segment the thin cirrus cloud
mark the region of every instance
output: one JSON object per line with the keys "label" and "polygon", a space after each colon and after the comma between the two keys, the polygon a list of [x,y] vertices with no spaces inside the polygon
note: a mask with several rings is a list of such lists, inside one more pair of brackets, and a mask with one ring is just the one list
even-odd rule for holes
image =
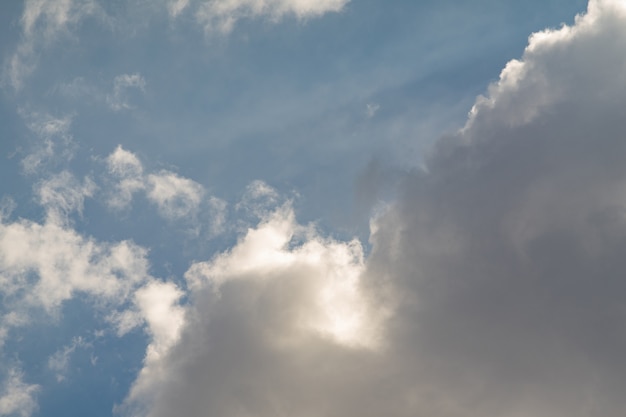
{"label": "thin cirrus cloud", "polygon": [[38,56],[46,45],[57,40],[60,36],[71,36],[71,29],[86,18],[94,16],[100,18],[104,16],[102,8],[93,0],[82,1],[68,0],[61,1],[45,0],[26,0],[21,21],[22,39],[11,58],[5,62],[2,80],[3,84],[11,85],[16,91],[22,88],[25,80],[37,68]]}
{"label": "thin cirrus cloud", "polygon": [[35,135],[31,147],[21,161],[22,168],[25,174],[34,175],[61,160],[65,162],[73,158],[74,150],[74,141],[70,131],[72,120],[72,116],[56,117],[46,114],[22,111],[22,117],[26,120],[28,128]]}
{"label": "thin cirrus cloud", "polygon": [[[73,30],[88,19],[93,19],[105,27],[115,28],[118,16],[108,14],[107,9],[96,0],[26,0],[23,14],[20,22],[22,35],[21,41],[9,59],[5,61],[1,79],[3,85],[8,85],[18,92],[24,85],[24,81],[37,69],[40,54],[46,47],[64,37],[72,37]],[[237,21],[243,18],[251,18],[268,17],[274,20],[279,20],[286,15],[293,15],[300,19],[320,16],[326,13],[340,11],[350,0],[210,0],[198,2],[190,2],[186,0],[176,0],[165,3],[160,2],[141,10],[157,14],[163,9],[174,19],[193,5],[196,21],[208,32],[216,32],[229,33]],[[134,76],[116,79],[114,93],[106,98],[113,111],[129,107],[122,97],[123,89],[130,87],[144,88],[145,81]]]}

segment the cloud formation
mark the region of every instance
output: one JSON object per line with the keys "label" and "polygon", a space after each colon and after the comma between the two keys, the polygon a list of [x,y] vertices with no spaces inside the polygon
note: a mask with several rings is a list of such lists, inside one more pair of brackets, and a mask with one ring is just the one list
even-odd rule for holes
{"label": "cloud formation", "polygon": [[45,207],[50,222],[59,224],[68,221],[70,214],[75,213],[82,214],[85,197],[92,197],[96,187],[94,182],[90,178],[85,178],[82,182],[76,179],[72,174],[67,171],[62,171],[61,173],[52,175],[49,179],[43,180],[37,185],[36,190],[41,206]]}
{"label": "cloud formation", "polygon": [[73,157],[74,147],[74,141],[70,131],[72,120],[72,116],[67,116],[59,118],[48,114],[43,114],[35,112],[22,112],[22,117],[26,120],[29,130],[36,136],[27,154],[21,161],[22,168],[26,174],[33,175],[51,165],[55,165],[59,160],[65,162],[69,161]]}
{"label": "cloud formation", "polygon": [[0,416],[12,416],[29,417],[37,408],[35,396],[40,387],[33,384],[28,384],[23,381],[23,376],[20,370],[16,368],[12,368],[8,370],[8,374],[5,379],[0,394]]}
{"label": "cloud formation", "polygon": [[[100,0],[26,0],[20,22],[21,28],[21,40],[13,53],[4,63],[0,81],[2,86],[9,86],[15,91],[21,90],[26,79],[34,73],[37,68],[40,55],[52,44],[64,37],[71,38],[75,29],[90,17],[107,27],[114,28],[124,23],[124,15],[108,14],[113,10]],[[190,2],[186,0],[170,0],[163,2],[156,2],[148,7],[140,1],[130,1],[127,7],[139,6],[143,13],[158,14],[165,10],[173,20],[187,9],[192,8],[197,22],[208,32],[229,33],[237,21],[246,18],[268,17],[277,22],[287,15],[293,15],[300,19],[317,17],[327,13],[340,11],[351,0],[206,0],[198,2]],[[112,111],[132,108],[126,99],[125,89],[132,88],[145,89],[145,80],[138,74],[124,74],[114,78],[114,91],[105,98]]]}
{"label": "cloud formation", "polygon": [[128,101],[128,89],[137,89],[142,92],[144,91],[146,84],[145,79],[140,74],[136,73],[134,74],[123,74],[115,77],[113,83],[113,90],[111,94],[107,95],[106,99],[107,103],[112,110],[117,111],[133,108]]}
{"label": "cloud formation", "polygon": [[72,298],[75,292],[81,292],[107,300],[115,305],[127,298],[130,291],[149,276],[147,269],[146,250],[128,241],[110,244],[96,242],[90,238],[84,237],[64,225],[51,221],[41,224],[25,220],[21,220],[11,223],[0,224],[0,282],[6,308],[12,307],[14,311],[21,311],[26,307],[42,308],[52,314],[63,302]]}
{"label": "cloud formation", "polygon": [[[478,97],[463,130],[440,139],[423,169],[402,178],[399,198],[372,222],[372,252],[365,261],[358,243],[327,241],[310,231],[299,234],[291,211],[283,206],[246,233],[231,250],[192,266],[185,276],[192,294],[179,341],[159,360],[160,379],[135,392],[127,400],[137,415],[156,417],[180,414],[187,416],[382,416],[483,417],[487,415],[552,417],[621,416],[626,405],[621,388],[626,382],[623,295],[626,289],[623,251],[626,246],[626,152],[624,109],[626,105],[626,53],[626,3],[616,0],[591,0],[587,13],[577,17],[575,25],[533,34],[521,59],[510,62],[484,97]],[[355,343],[373,338],[382,344]]]}
{"label": "cloud formation", "polygon": [[155,205],[159,214],[164,218],[170,220],[184,220],[196,222],[201,210],[206,210],[209,214],[210,229],[212,234],[220,231],[225,219],[226,202],[216,197],[207,195],[206,191],[202,185],[194,181],[167,170],[160,170],[154,173],[145,174],[143,165],[136,155],[119,146],[105,160],[109,176],[108,181],[112,181],[107,202],[110,207],[116,210],[121,210],[126,208],[131,204],[134,194],[143,191],[148,201]]}
{"label": "cloud formation", "polygon": [[64,381],[68,372],[71,358],[77,348],[86,348],[92,346],[81,337],[75,337],[70,344],[58,350],[48,358],[48,368],[56,373],[57,382]]}
{"label": "cloud formation", "polygon": [[[276,406],[280,406],[281,412],[298,414],[296,410],[315,411],[314,401],[303,384],[315,384],[315,379],[331,383],[326,388],[329,394],[340,383],[341,373],[346,370],[341,364],[342,358],[350,361],[350,368],[356,365],[350,358],[375,355],[384,343],[379,334],[385,311],[373,305],[367,297],[361,282],[364,265],[362,248],[357,241],[344,243],[319,236],[313,228],[297,224],[292,207],[288,204],[278,208],[245,234],[230,251],[215,256],[211,261],[194,263],[185,275],[193,302],[187,308],[186,320],[179,341],[155,362],[148,359],[126,402],[128,409],[154,417],[182,413],[186,415],[268,415],[277,411]],[[309,375],[306,369],[322,357],[331,361]],[[259,387],[267,393],[256,392]]]}
{"label": "cloud formation", "polygon": [[[350,0],[210,0],[202,3],[196,12],[196,19],[204,26],[206,31],[230,32],[237,21],[243,18],[265,16],[278,21],[286,15],[293,15],[300,19],[319,16],[329,12],[339,12]],[[172,9],[179,12],[182,4],[186,5],[186,2],[177,1]]]}
{"label": "cloud formation", "polygon": [[[263,181],[253,182],[234,211],[260,220],[244,229],[232,248],[192,263],[179,284],[151,276],[147,249],[131,241],[105,242],[75,230],[71,221],[97,189],[94,181],[63,170],[48,174],[35,185],[37,200],[47,215],[42,222],[11,218],[12,200],[0,201],[0,343],[16,327],[28,325],[33,310],[56,319],[63,305],[80,294],[92,303],[119,336],[142,326],[149,337],[143,364],[120,412],[132,416],[324,417],[328,416],[547,417],[623,416],[626,405],[621,391],[626,382],[624,324],[626,221],[626,120],[622,115],[626,104],[626,3],[622,0],[590,0],[588,12],[578,17],[574,25],[533,34],[521,59],[510,61],[485,95],[477,99],[462,130],[440,139],[423,168],[402,176],[397,199],[371,221],[370,253],[356,240],[343,242],[297,222],[293,207]],[[206,208],[218,211],[216,226],[225,222],[225,202],[209,195],[201,184],[170,171],[147,169],[136,155],[120,146],[106,159],[111,208],[124,209],[139,192],[167,220],[195,219]],[[279,19],[290,14],[303,18],[341,9],[347,1],[214,1],[194,5],[197,18],[211,30],[228,31],[241,18],[264,17]],[[41,35],[60,33],[94,11],[73,1],[50,2],[28,1],[22,23],[25,36],[21,65],[33,58]],[[26,174],[41,174],[62,154],[71,159],[70,119],[32,113],[26,120],[41,144],[21,162]],[[0,395],[0,415],[32,415],[39,387],[22,374],[20,367],[7,367]],[[127,109],[126,88],[144,88],[140,75],[117,77],[109,105]],[[76,339],[48,357],[48,367],[62,379],[72,353],[85,342]],[[168,3],[171,16],[181,15],[192,3],[179,0]],[[17,89],[21,80],[10,78]]]}
{"label": "cloud formation", "polygon": [[92,16],[102,16],[103,12],[95,0],[64,0],[60,1],[52,0],[26,0],[24,4],[24,10],[21,21],[22,33],[22,40],[10,59],[6,61],[2,79],[3,84],[8,84],[16,90],[21,89],[25,79],[35,70],[38,60],[38,56],[46,45],[56,41],[59,36],[69,34],[72,27],[76,25],[86,18]]}
{"label": "cloud formation", "polygon": [[159,211],[164,217],[175,219],[195,215],[203,198],[204,192],[204,188],[199,184],[192,180],[181,177],[174,173],[166,171],[162,171],[156,174],[150,174],[147,178],[147,196],[157,207]]}

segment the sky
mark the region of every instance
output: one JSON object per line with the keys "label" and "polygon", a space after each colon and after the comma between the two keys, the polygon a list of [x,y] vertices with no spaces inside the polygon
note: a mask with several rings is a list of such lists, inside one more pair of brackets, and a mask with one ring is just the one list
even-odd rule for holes
{"label": "sky", "polygon": [[626,0],[461,1],[305,0],[25,0],[0,3],[0,358],[0,416],[245,417],[415,417],[544,417],[623,416],[625,412],[626,284],[626,117]]}

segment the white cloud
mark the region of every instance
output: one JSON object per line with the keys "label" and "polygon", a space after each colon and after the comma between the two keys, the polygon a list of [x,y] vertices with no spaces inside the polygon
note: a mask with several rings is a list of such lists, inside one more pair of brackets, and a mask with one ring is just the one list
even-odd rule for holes
{"label": "white cloud", "polygon": [[68,161],[73,157],[74,149],[73,139],[70,133],[70,128],[72,120],[72,116],[66,116],[62,118],[54,117],[48,114],[42,114],[34,112],[30,113],[21,112],[27,123],[28,128],[36,135],[36,140],[28,154],[21,161],[24,172],[28,174],[35,174],[43,168],[59,160],[64,161]]}
{"label": "white cloud", "polygon": [[226,202],[213,196],[208,196],[203,186],[192,180],[166,170],[145,174],[142,163],[135,154],[119,146],[106,159],[108,174],[114,179],[114,184],[109,193],[107,204],[114,209],[122,209],[129,206],[135,193],[143,191],[150,202],[156,206],[159,214],[169,220],[179,220],[198,221],[197,217],[202,210],[206,210],[209,217],[210,229],[210,234],[217,234],[222,230],[226,214]]}
{"label": "white cloud", "polygon": [[248,185],[240,201],[235,206],[236,210],[255,217],[258,219],[265,217],[279,205],[280,201],[280,196],[276,190],[263,181],[259,180],[255,180]]}
{"label": "white cloud", "polygon": [[169,171],[163,170],[156,174],[151,174],[146,177],[146,190],[148,199],[158,206],[157,207],[162,216],[169,219],[179,219],[196,215],[205,194],[204,188],[200,184]]}
{"label": "white cloud", "polygon": [[268,17],[278,21],[286,15],[293,15],[300,19],[319,16],[331,12],[339,12],[350,0],[212,0],[202,3],[195,13],[199,22],[209,31],[230,32],[239,19],[253,17]]}
{"label": "white cloud", "polygon": [[[213,375],[211,385],[224,378],[235,384],[249,380],[254,384],[266,377],[261,369],[255,369],[265,355],[284,355],[288,357],[313,354],[309,349],[313,346],[323,351],[344,352],[375,352],[384,345],[379,333],[386,310],[372,304],[361,281],[364,265],[362,248],[357,241],[344,243],[320,237],[313,228],[297,225],[292,207],[285,204],[247,232],[231,250],[214,257],[211,261],[194,263],[185,275],[192,297],[192,303],[188,308],[186,324],[178,342],[152,364],[146,365],[135,384],[127,401],[127,408],[147,403],[149,416],[169,415],[175,410],[186,415],[197,415],[189,410],[196,408],[205,414],[238,415],[239,406],[231,396],[225,397],[223,388],[205,391],[202,406],[194,405],[188,410],[183,397],[172,403],[169,394],[195,390],[185,374],[185,366],[193,364],[199,375]],[[238,376],[235,380],[217,370],[221,366],[231,367]],[[177,319],[172,327],[165,320],[166,334],[172,334],[170,328],[178,329],[181,321]]]}
{"label": "white cloud", "polygon": [[131,389],[130,398],[142,398],[146,396],[151,396],[155,387],[163,383],[167,377],[164,368],[165,363],[164,359],[179,340],[181,331],[185,323],[186,310],[178,304],[183,292],[172,283],[166,283],[153,281],[136,292],[135,297],[135,302],[138,309],[138,313],[147,324],[147,330],[151,337],[151,341],[147,347],[144,361],[144,365]]}
{"label": "white cloud", "polygon": [[38,407],[34,397],[40,386],[25,383],[21,372],[15,368],[8,370],[8,374],[3,384],[2,391],[0,391],[0,416],[11,416],[30,417]]}
{"label": "white cloud", "polygon": [[76,350],[78,348],[86,348],[92,345],[88,343],[80,336],[74,338],[70,344],[58,350],[48,358],[48,368],[56,373],[57,382],[61,382],[65,380],[67,374],[71,356]]}
{"label": "white cloud", "polygon": [[113,92],[106,97],[107,103],[112,110],[117,111],[133,108],[129,102],[128,93],[128,89],[136,89],[142,92],[145,91],[146,81],[140,74],[136,73],[134,74],[123,74],[115,77],[113,84]]}
{"label": "white cloud", "polygon": [[183,292],[177,288],[175,284],[168,282],[158,282],[154,281],[139,289],[135,294],[135,302],[140,310],[148,325],[148,330],[152,337],[151,343],[147,350],[146,359],[147,362],[156,361],[160,359],[178,340],[180,332],[185,320],[184,311],[178,304],[179,300],[183,296]]}
{"label": "white cloud", "polygon": [[144,189],[145,185],[143,175],[143,167],[140,161],[135,154],[124,149],[119,144],[115,151],[108,156],[106,160],[108,171],[117,181],[108,201],[109,206],[115,209],[122,209],[126,207],[130,204],[135,193]]}
{"label": "white cloud", "polygon": [[143,172],[143,167],[140,161],[136,155],[122,148],[122,146],[118,145],[114,152],[107,157],[106,161],[109,172],[120,177],[140,177]]}
{"label": "white cloud", "polygon": [[25,220],[21,220],[13,223],[0,224],[0,289],[5,297],[6,303],[17,311],[27,308],[42,308],[51,313],[55,313],[61,303],[72,298],[77,291],[96,297],[113,305],[123,303],[133,288],[149,277],[147,270],[148,266],[145,249],[127,241],[112,244],[100,243],[80,235],[73,230],[53,222],[40,224]]}
{"label": "white cloud", "polygon": [[46,210],[50,222],[57,223],[62,223],[68,221],[70,215],[74,212],[82,215],[85,197],[92,197],[96,188],[95,184],[90,178],[86,178],[80,183],[69,171],[63,171],[39,183],[36,188],[40,203]]}

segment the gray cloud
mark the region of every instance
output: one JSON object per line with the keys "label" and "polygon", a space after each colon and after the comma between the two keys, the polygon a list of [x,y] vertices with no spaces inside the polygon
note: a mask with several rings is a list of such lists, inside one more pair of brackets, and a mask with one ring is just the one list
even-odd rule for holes
{"label": "gray cloud", "polygon": [[[289,234],[279,225],[295,227],[288,211],[276,223],[266,222],[249,231],[232,250],[189,269],[190,283],[205,282],[193,293],[180,339],[158,362],[161,380],[130,399],[127,409],[146,416],[382,416],[480,417],[494,415],[509,417],[622,416],[626,405],[621,391],[626,382],[622,353],[626,349],[624,295],[626,231],[626,157],[625,80],[626,3],[616,0],[591,0],[587,14],[579,16],[574,26],[532,35],[521,60],[510,62],[485,96],[478,99],[463,130],[439,140],[424,169],[404,176],[399,198],[381,215],[372,221],[372,252],[363,265],[352,262],[358,306],[338,314],[344,319],[362,307],[367,321],[384,323],[375,333],[380,343],[368,347],[346,344],[301,325],[322,311],[311,294],[328,282],[341,282],[344,274],[333,275],[341,263],[331,256],[348,243],[326,241],[313,234]],[[311,242],[317,243],[320,256],[303,256]],[[252,246],[248,237],[264,230],[263,240]],[[276,251],[266,252],[271,241]]]}

